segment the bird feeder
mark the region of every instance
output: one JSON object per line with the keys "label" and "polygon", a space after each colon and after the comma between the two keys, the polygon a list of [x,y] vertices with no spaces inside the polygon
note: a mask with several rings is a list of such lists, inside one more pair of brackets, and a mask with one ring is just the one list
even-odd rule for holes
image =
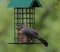
{"label": "bird feeder", "polygon": [[27,44],[28,43],[33,44],[37,43],[35,42],[35,38],[32,38],[32,40],[29,39],[29,37],[27,37],[22,34],[21,34],[19,30],[17,30],[19,24],[27,23],[29,27],[36,29],[35,28],[35,7],[41,7],[42,6],[40,2],[38,1],[40,0],[10,0],[10,2],[8,6],[8,7],[13,8],[14,8],[14,44]]}

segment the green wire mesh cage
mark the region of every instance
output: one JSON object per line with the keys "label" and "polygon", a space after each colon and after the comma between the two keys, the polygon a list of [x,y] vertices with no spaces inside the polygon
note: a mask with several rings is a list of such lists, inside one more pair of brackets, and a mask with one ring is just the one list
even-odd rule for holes
{"label": "green wire mesh cage", "polygon": [[31,41],[28,37],[21,34],[17,31],[18,26],[19,24],[28,23],[30,25],[28,26],[35,29],[35,8],[23,8],[25,9],[21,8],[14,8],[14,43],[21,44],[25,44],[29,43],[30,44],[37,43],[36,41],[35,43],[35,38],[31,38],[33,39]]}

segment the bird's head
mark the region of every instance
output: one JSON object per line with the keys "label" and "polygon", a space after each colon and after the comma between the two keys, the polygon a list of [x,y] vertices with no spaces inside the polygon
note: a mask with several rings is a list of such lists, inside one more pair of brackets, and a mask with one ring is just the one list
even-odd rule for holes
{"label": "bird's head", "polygon": [[22,23],[24,24],[19,24],[18,27],[18,29],[21,29],[25,27],[29,27],[29,24],[27,23]]}
{"label": "bird's head", "polygon": [[24,26],[24,24],[19,24],[17,29],[22,29]]}

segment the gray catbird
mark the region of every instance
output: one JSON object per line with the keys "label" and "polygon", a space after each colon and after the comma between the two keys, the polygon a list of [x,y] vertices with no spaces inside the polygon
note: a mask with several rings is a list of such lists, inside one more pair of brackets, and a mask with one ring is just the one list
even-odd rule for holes
{"label": "gray catbird", "polygon": [[48,42],[39,36],[37,31],[36,30],[29,27],[28,26],[27,24],[23,24],[21,25],[17,28],[21,28],[22,33],[31,39],[34,38],[39,39],[37,40],[41,41],[42,45],[43,44],[47,47],[48,46]]}

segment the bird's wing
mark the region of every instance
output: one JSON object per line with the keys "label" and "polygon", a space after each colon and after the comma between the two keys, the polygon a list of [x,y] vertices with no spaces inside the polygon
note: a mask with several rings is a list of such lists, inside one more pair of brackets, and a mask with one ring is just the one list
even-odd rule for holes
{"label": "bird's wing", "polygon": [[34,29],[32,29],[32,32],[36,34],[37,36],[38,34],[38,32]]}

